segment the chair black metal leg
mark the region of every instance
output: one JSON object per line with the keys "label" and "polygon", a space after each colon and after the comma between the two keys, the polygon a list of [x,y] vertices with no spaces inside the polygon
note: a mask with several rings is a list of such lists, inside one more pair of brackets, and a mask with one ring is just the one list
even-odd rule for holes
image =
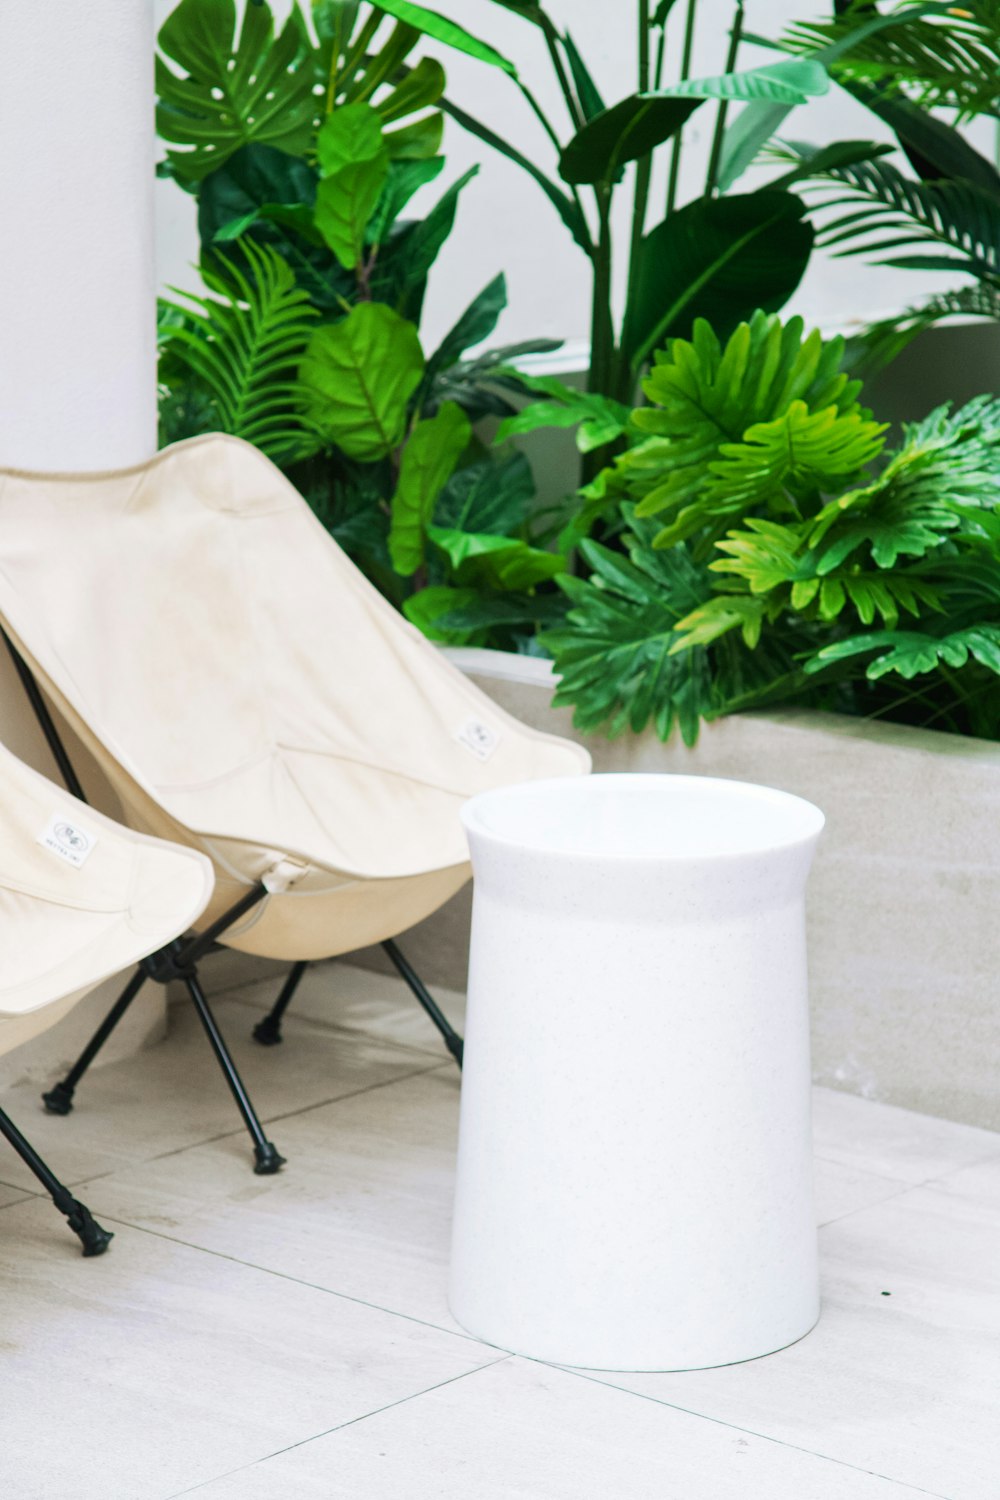
{"label": "chair black metal leg", "polygon": [[461,1070],[463,1062],[464,1043],[462,1037],[456,1032],[424,985],[419,976],[402,953],[394,941],[388,940],[381,944],[384,950],[416,998],[440,1033],[447,1048]]}
{"label": "chair black metal leg", "polygon": [[214,1052],[235,1099],[254,1144],[255,1165],[254,1170],[258,1175],[270,1175],[279,1171],[286,1162],[265,1135],[256,1113],[215,1020],[196,974],[193,970],[182,977],[201,1020]]}
{"label": "chair black metal leg", "polygon": [[98,1028],[74,1065],[64,1079],[41,1096],[48,1112],[63,1116],[68,1115],[73,1107],[73,1096],[77,1085],[142,988],[147,976],[140,967],[133,975],[121,995]]}
{"label": "chair black metal leg", "polygon": [[281,1021],[308,967],[308,961],[301,961],[294,964],[270,1012],[254,1027],[252,1035],[255,1041],[264,1046],[273,1046],[282,1043]]}
{"label": "chair black metal leg", "polygon": [[114,1235],[97,1223],[86,1206],[77,1200],[67,1188],[62,1184],[5,1112],[0,1109],[0,1131],[51,1196],[55,1206],[67,1219],[70,1227],[82,1242],[84,1256],[96,1256],[104,1253]]}

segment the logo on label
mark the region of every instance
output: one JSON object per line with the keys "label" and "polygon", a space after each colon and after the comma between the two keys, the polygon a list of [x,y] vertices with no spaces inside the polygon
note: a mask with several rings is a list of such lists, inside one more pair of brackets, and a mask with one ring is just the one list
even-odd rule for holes
{"label": "logo on label", "polygon": [[461,727],[456,736],[459,742],[480,760],[487,761],[493,754],[500,742],[500,734],[494,729],[480,720],[470,719]]}
{"label": "logo on label", "polygon": [[68,863],[78,868],[85,863],[96,844],[96,837],[76,823],[71,822],[55,812],[37,839],[38,843]]}

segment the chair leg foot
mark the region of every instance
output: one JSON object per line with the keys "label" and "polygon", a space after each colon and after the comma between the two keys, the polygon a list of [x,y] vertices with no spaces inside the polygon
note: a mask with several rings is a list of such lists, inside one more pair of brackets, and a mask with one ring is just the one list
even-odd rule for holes
{"label": "chair leg foot", "polygon": [[283,1040],[280,1022],[273,1014],[268,1014],[253,1028],[252,1037],[259,1045],[271,1047],[281,1044]]}
{"label": "chair leg foot", "polygon": [[69,1226],[79,1238],[83,1246],[83,1257],[96,1257],[106,1252],[114,1233],[104,1229],[93,1217],[89,1210],[85,1205],[74,1199],[71,1211],[66,1214]]}
{"label": "chair leg foot", "polygon": [[61,1081],[50,1090],[43,1093],[42,1098],[47,1113],[59,1116],[66,1116],[73,1110],[73,1102],[74,1090]]}
{"label": "chair leg foot", "polygon": [[446,1039],[446,1045],[448,1050],[454,1059],[459,1069],[463,1069],[464,1051],[464,1040],[457,1036],[452,1039]]}
{"label": "chair leg foot", "polygon": [[273,1175],[280,1171],[281,1167],[286,1164],[286,1159],[279,1154],[273,1143],[266,1141],[262,1143],[256,1143],[254,1147],[255,1166],[253,1171],[258,1175]]}

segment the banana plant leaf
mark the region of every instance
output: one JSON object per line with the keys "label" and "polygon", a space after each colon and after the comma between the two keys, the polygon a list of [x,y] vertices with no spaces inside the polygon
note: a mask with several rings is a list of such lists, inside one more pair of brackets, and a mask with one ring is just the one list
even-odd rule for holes
{"label": "banana plant leaf", "polygon": [[696,317],[708,318],[723,339],[758,308],[771,312],[779,310],[800,283],[814,243],[814,229],[804,217],[806,207],[794,194],[764,189],[752,194],[699,200],[670,215],[644,238],[625,326],[625,354],[637,372],[654,351],[674,335],[688,335]]}

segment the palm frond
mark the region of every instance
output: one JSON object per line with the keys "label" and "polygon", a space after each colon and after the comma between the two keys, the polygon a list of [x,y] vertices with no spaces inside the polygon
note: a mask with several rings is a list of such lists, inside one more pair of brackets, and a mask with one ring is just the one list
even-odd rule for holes
{"label": "palm frond", "polygon": [[260,246],[246,238],[238,242],[247,270],[218,254],[214,268],[203,268],[203,280],[213,296],[202,296],[172,289],[184,303],[164,303],[168,316],[161,320],[161,338],[170,357],[184,365],[201,385],[223,431],[252,442],[276,462],[301,457],[315,448],[315,439],[298,413],[296,405],[298,371],[316,316],[306,294],[297,287],[293,271],[272,247]]}
{"label": "palm frond", "polygon": [[[876,263],[902,268],[961,270],[993,286],[1000,287],[1000,200],[970,182],[957,180],[926,183],[910,179],[885,160],[875,160],[821,172],[806,191],[814,209],[822,215],[817,244],[839,257],[863,255],[883,257]],[[813,148],[792,143],[790,149],[799,160],[806,161]],[[934,246],[936,251],[924,255],[900,254],[901,250]]]}
{"label": "palm frond", "polygon": [[920,334],[932,327],[955,320],[977,319],[1000,322],[1000,289],[989,284],[976,284],[933,296],[922,304],[911,306],[899,314],[877,321],[850,344],[855,366],[867,376],[887,366]]}
{"label": "palm frond", "polygon": [[911,0],[899,0],[886,11],[876,14],[869,0],[855,0],[835,19],[823,22],[803,22],[793,25],[782,40],[787,49],[806,55],[832,47],[843,49],[828,64],[838,82],[911,99],[925,108],[954,108],[960,120],[996,112],[1000,93],[1000,10],[994,0],[964,0],[960,6],[945,4],[915,7]]}

